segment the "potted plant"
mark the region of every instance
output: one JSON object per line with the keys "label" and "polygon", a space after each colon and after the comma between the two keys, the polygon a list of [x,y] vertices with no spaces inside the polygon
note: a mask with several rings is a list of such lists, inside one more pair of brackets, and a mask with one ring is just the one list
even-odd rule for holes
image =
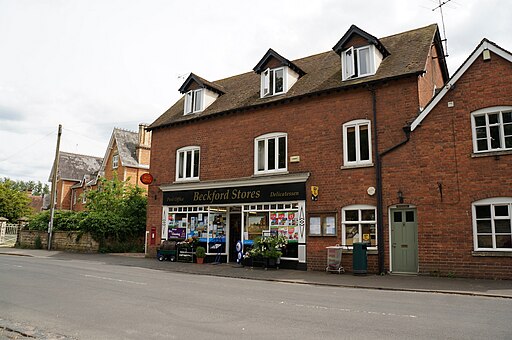
{"label": "potted plant", "polygon": [[263,264],[264,268],[271,267],[276,267],[279,263],[280,258],[282,254],[281,249],[286,246],[287,240],[284,236],[280,235],[272,235],[270,236],[265,236],[255,239],[253,248],[247,252],[244,258],[251,259],[252,264],[259,263]]}
{"label": "potted plant", "polygon": [[204,247],[200,246],[199,245],[196,249],[196,261],[198,264],[202,264],[206,255],[206,250]]}

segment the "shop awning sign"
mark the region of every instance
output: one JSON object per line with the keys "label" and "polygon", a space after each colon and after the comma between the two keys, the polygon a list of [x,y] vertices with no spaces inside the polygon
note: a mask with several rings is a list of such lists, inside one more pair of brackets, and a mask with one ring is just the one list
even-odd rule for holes
{"label": "shop awning sign", "polygon": [[281,202],[302,200],[306,200],[306,194],[305,183],[301,182],[299,183],[276,184],[270,185],[231,187],[207,189],[176,191],[167,191],[163,193],[163,205],[171,206],[184,205],[204,205],[248,203],[269,202]]}

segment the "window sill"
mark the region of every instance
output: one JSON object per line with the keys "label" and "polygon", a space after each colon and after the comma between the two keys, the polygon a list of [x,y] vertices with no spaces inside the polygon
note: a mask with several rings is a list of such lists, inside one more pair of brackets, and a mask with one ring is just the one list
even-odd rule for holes
{"label": "window sill", "polygon": [[284,171],[270,172],[260,173],[256,173],[251,177],[264,177],[266,176],[281,175],[290,173],[286,170]]}
{"label": "window sill", "polygon": [[314,238],[321,237],[335,237],[338,235],[329,235],[325,234],[321,235],[310,234],[307,236],[312,237],[316,237]]}
{"label": "window sill", "polygon": [[200,180],[198,179],[178,179],[180,180],[176,180],[175,179],[174,184],[185,183],[189,183],[200,182]]}
{"label": "window sill", "polygon": [[484,152],[474,153],[474,151],[471,155],[472,158],[487,157],[493,157],[505,155],[512,155],[512,150],[502,150],[498,151],[494,151]]}
{"label": "window sill", "polygon": [[263,99],[270,98],[286,94],[286,92],[282,92],[278,93],[269,95],[271,94],[269,94],[261,97],[260,95],[260,99]]}
{"label": "window sill", "polygon": [[512,257],[512,251],[473,251],[472,254],[472,256],[479,257]]}
{"label": "window sill", "polygon": [[363,163],[363,164],[345,165],[341,166],[342,171],[343,170],[350,169],[362,168],[373,167],[374,165],[374,163]]}

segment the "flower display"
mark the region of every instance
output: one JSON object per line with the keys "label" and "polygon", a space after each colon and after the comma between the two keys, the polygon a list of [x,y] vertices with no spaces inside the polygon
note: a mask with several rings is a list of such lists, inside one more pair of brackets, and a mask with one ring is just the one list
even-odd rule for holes
{"label": "flower display", "polygon": [[248,251],[243,257],[251,257],[255,258],[259,257],[268,258],[280,258],[282,255],[281,249],[285,247],[288,241],[287,238],[282,235],[273,235],[269,236],[263,236],[258,238],[254,240],[254,244],[253,248]]}

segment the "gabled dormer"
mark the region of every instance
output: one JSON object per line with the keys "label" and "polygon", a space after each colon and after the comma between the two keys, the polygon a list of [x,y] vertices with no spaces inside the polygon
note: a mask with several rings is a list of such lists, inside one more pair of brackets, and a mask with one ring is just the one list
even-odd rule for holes
{"label": "gabled dormer", "polygon": [[261,75],[260,97],[262,98],[286,93],[295,83],[299,78],[305,74],[300,68],[287,59],[283,57],[270,48],[263,57],[253,69],[256,73]]}
{"label": "gabled dormer", "polygon": [[192,73],[191,73],[180,88],[179,91],[183,94],[185,94],[184,111],[184,115],[192,114],[204,111],[209,106],[221,95],[224,94],[222,87],[212,83]]}
{"label": "gabled dormer", "polygon": [[342,76],[342,80],[347,80],[374,75],[377,71],[382,60],[390,54],[377,38],[371,35],[354,25],[352,25],[349,29],[333,48],[333,49],[341,58]]}

